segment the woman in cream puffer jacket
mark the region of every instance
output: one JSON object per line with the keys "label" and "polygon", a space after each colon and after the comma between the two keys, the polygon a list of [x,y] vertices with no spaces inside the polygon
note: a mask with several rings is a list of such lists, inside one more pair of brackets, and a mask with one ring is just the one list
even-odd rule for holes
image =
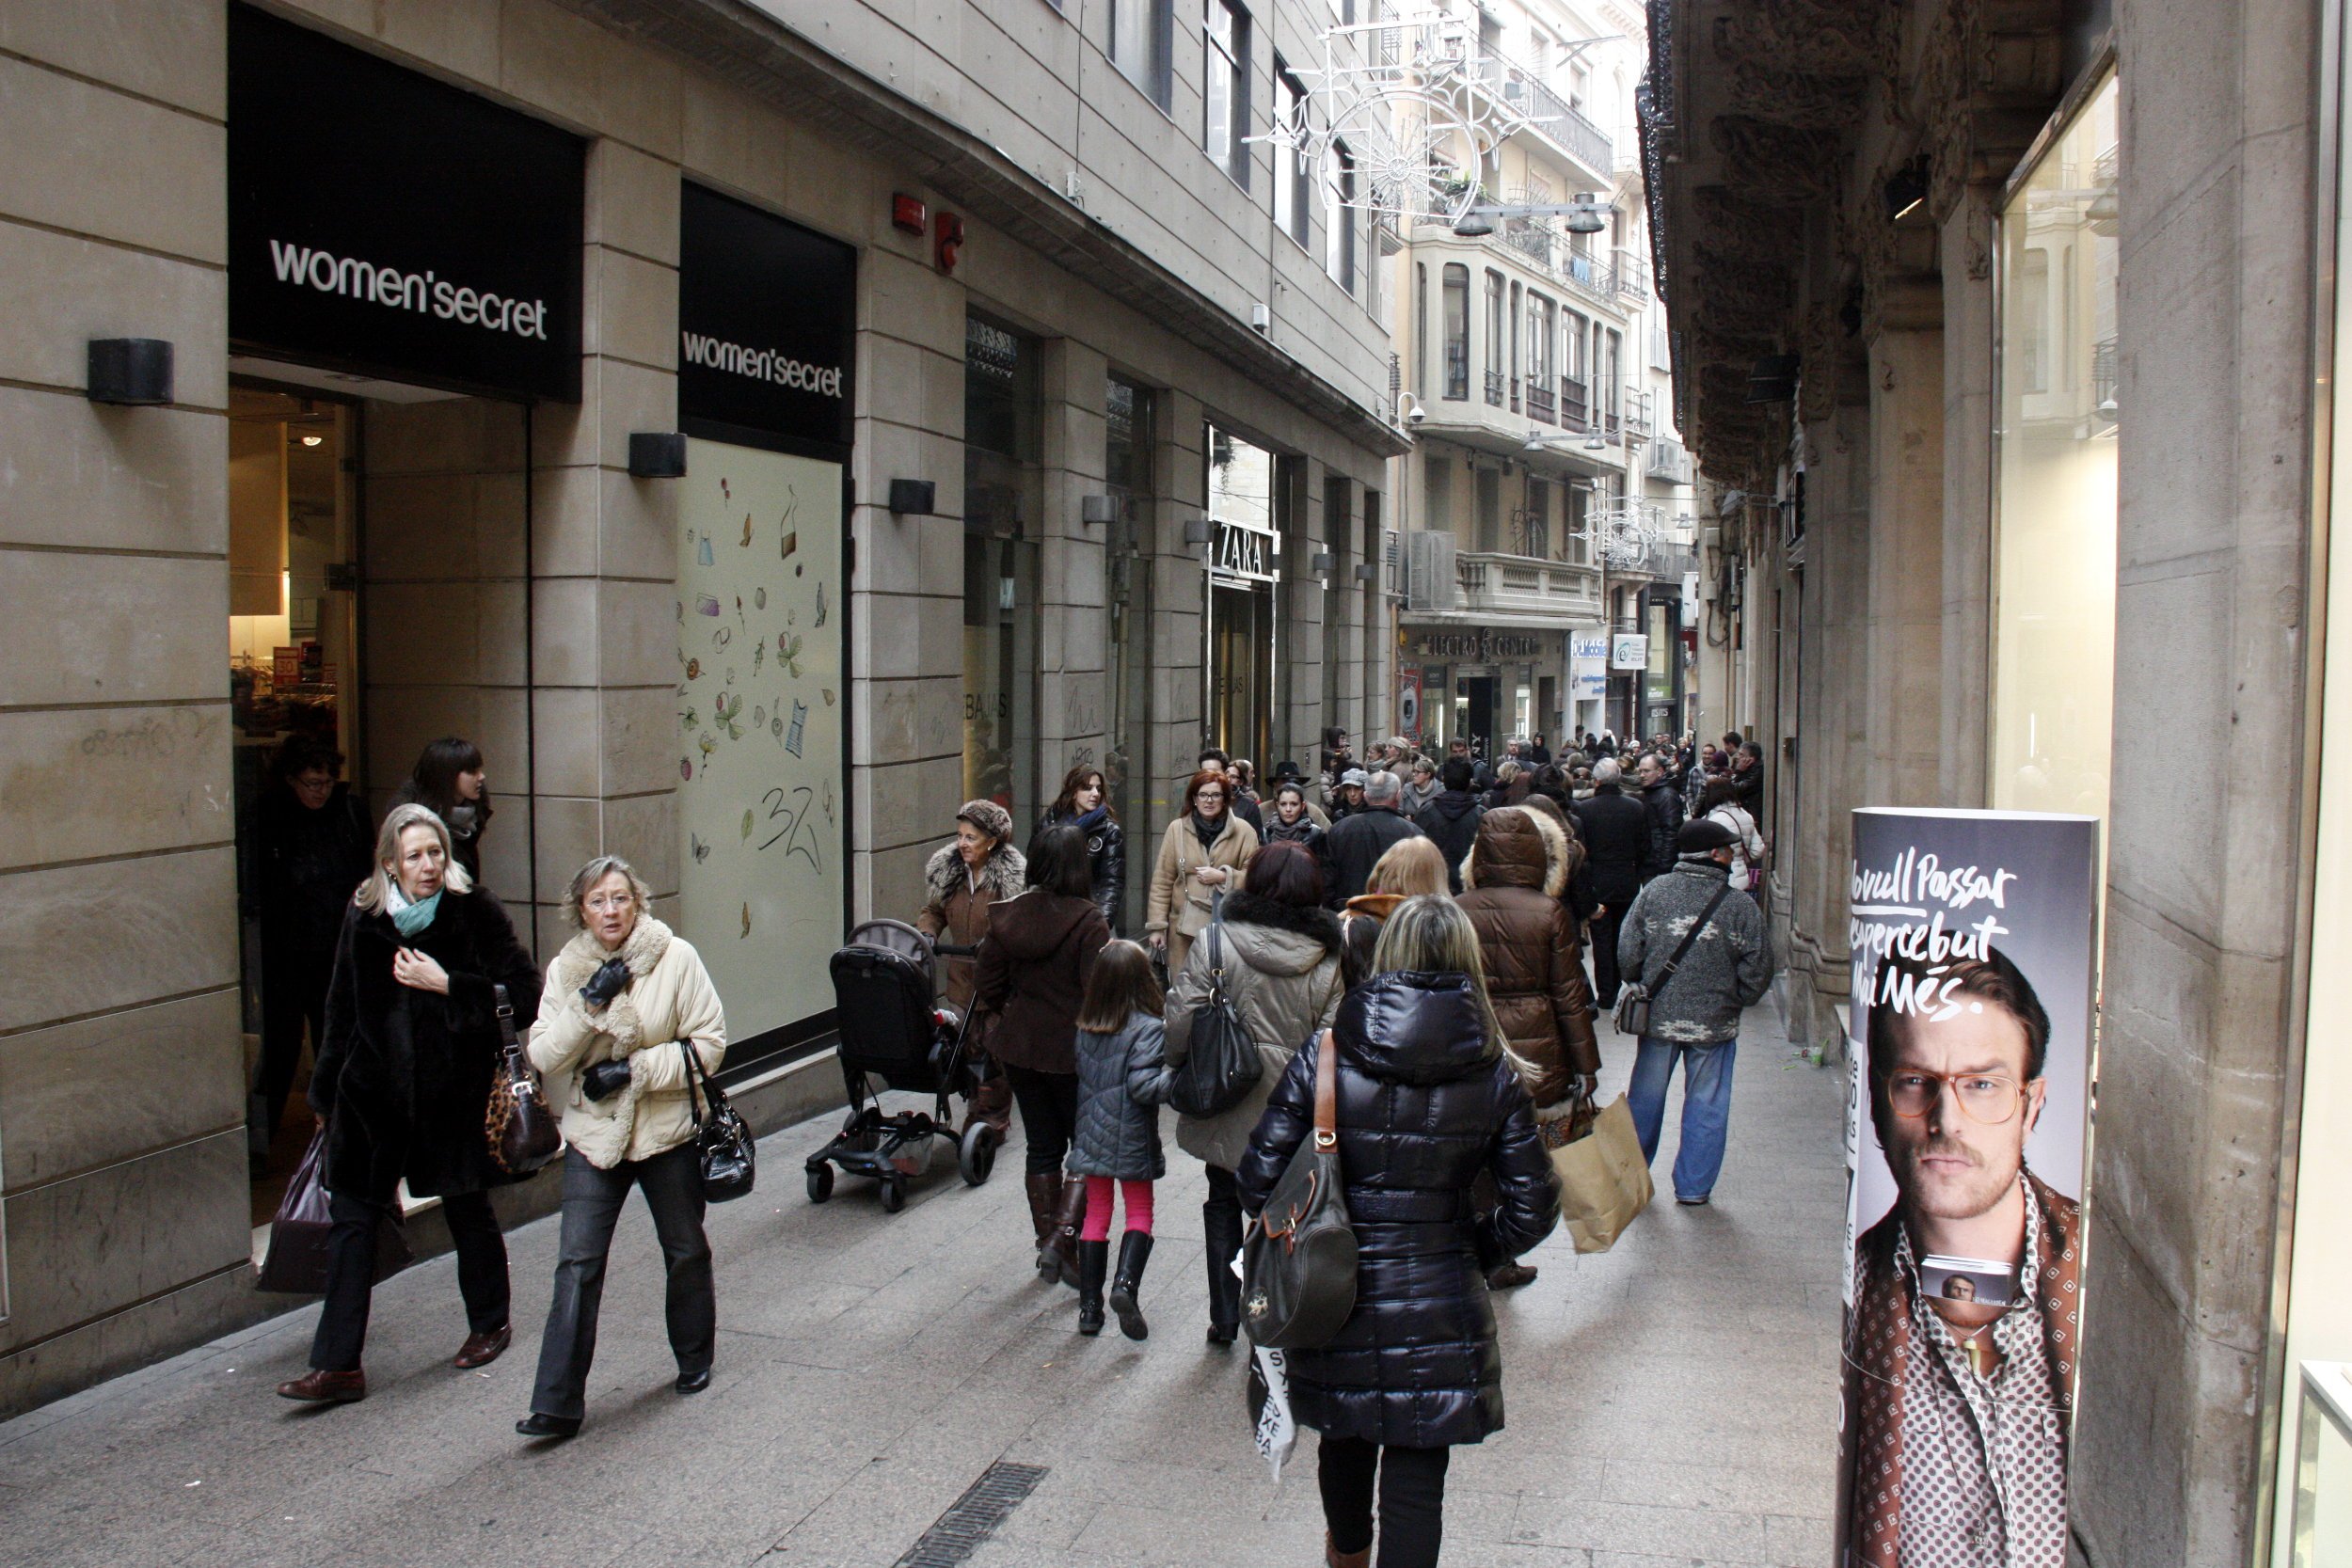
{"label": "woman in cream puffer jacket", "polygon": [[601,855],[580,869],[567,894],[568,913],[581,928],[550,963],[528,1049],[569,1144],[563,1169],[562,1226],[555,1288],[530,1415],[516,1429],[527,1436],[563,1438],[578,1433],[584,1413],[584,1388],[595,1346],[607,1256],[619,1212],[632,1185],[644,1190],[667,1265],[667,1327],[678,1366],[677,1390],[688,1395],[707,1387],[715,1342],[715,1300],[687,1050],[707,1074],[718,1071],[726,1045],[724,1012],[696,950],[649,912],[650,893],[626,861]]}

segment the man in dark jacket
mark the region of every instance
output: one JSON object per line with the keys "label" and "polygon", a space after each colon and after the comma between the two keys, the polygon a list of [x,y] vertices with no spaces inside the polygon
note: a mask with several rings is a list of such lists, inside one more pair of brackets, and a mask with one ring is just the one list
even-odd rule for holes
{"label": "man in dark jacket", "polygon": [[1730,753],[1730,773],[1738,792],[1738,802],[1761,825],[1765,822],[1763,793],[1764,779],[1761,748],[1754,741],[1743,741]]}
{"label": "man in dark jacket", "polygon": [[1605,756],[1593,768],[1594,794],[1573,808],[1580,837],[1587,851],[1592,893],[1599,904],[1589,922],[1589,942],[1593,957],[1596,1005],[1604,1015],[1615,1006],[1620,981],[1615,954],[1622,919],[1641,888],[1643,863],[1648,851],[1648,817],[1642,802],[1623,792],[1621,765]]}
{"label": "man in dark jacket", "polygon": [[1397,811],[1403,788],[1395,774],[1383,771],[1370,774],[1363,790],[1364,807],[1343,819],[1336,820],[1323,840],[1322,851],[1326,872],[1326,907],[1337,911],[1347,900],[1363,893],[1373,867],[1391,846],[1403,839],[1418,835],[1419,830]]}
{"label": "man in dark jacket", "polygon": [[1643,755],[1637,765],[1637,779],[1648,823],[1648,847],[1642,868],[1645,882],[1674,870],[1677,856],[1676,840],[1684,819],[1682,798],[1673,783],[1666,760],[1654,752]]}
{"label": "man in dark jacket", "polygon": [[1414,825],[1438,844],[1447,866],[1453,894],[1462,892],[1461,866],[1475,840],[1483,812],[1476,791],[1473,767],[1468,756],[1451,755],[1439,770],[1443,790],[1416,816]]}

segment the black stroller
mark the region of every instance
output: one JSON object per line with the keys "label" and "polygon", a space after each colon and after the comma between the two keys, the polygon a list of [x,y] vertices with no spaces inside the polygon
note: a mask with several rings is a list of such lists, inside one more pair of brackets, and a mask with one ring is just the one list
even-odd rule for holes
{"label": "black stroller", "polygon": [[[909,1180],[929,1169],[937,1138],[956,1142],[950,1096],[969,1101],[978,1087],[982,1066],[977,1050],[967,1046],[968,1019],[935,1002],[934,954],[965,955],[969,950],[937,946],[913,926],[891,919],[860,924],[831,959],[840,1033],[839,1053],[851,1108],[839,1136],[806,1159],[806,1183],[810,1201],[822,1203],[833,1195],[834,1168],[879,1180],[883,1209],[894,1213],[904,1207]],[[976,1120],[961,1138],[959,1170],[969,1186],[987,1180],[1001,1136],[994,1128]],[[935,1095],[935,1111],[883,1114],[875,1081],[885,1088]]]}

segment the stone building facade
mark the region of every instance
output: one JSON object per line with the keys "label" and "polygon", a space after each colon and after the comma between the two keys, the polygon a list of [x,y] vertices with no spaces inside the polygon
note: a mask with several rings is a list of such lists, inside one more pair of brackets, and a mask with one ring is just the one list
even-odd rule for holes
{"label": "stone building facade", "polygon": [[2314,985],[2333,897],[2320,848],[2343,789],[2320,752],[2329,470],[2340,7],[2249,1],[2184,9],[2154,5],[1655,1],[1644,129],[1686,431],[1722,505],[1701,563],[1728,679],[1720,717],[1767,742],[1775,918],[1798,1042],[1838,1052],[1846,998],[1850,811],[1865,805],[2087,811],[2105,823],[2104,938],[2081,1388],[2073,1424],[2071,1503],[2075,1560],[2137,1567],[2284,1561],[2303,1364],[2346,1351],[2340,1279],[2343,1162],[2316,1152],[2314,1109],[2343,1107],[2326,1044],[2341,1031]]}
{"label": "stone building facade", "polygon": [[[1212,428],[1267,456],[1275,616],[1253,657],[1263,757],[1310,761],[1324,724],[1360,730],[1388,705],[1390,626],[1375,571],[1393,423],[1376,233],[1313,207],[1303,244],[1272,223],[1272,154],[1258,141],[1279,57],[1311,58],[1329,18],[1311,0],[1228,8],[1222,31],[1148,7],[1136,36],[1111,37],[1111,8],[1023,4],[929,11],[825,0],[466,0],[457,4],[164,0],[96,28],[74,4],[14,6],[0,25],[0,127],[19,156],[0,177],[0,418],[12,436],[0,505],[1,747],[0,896],[0,1411],[12,1411],[290,1304],[253,1292],[247,1090],[258,983],[238,889],[242,825],[279,737],[306,724],[340,745],[371,808],[381,810],[424,740],[456,733],[482,744],[499,815],[484,835],[484,877],[547,956],[570,871],[598,850],[627,854],[705,949],[739,943],[739,1098],[771,1119],[841,1091],[826,1064],[823,959],[851,919],[914,914],[926,859],[968,794],[995,793],[1025,832],[1072,764],[1110,768],[1141,863],[1203,736],[1224,656],[1206,631]],[[372,141],[444,117],[383,114],[376,94],[422,94],[484,137],[425,172],[491,214],[492,246],[392,194],[404,148]],[[358,128],[257,138],[270,92],[308,74],[262,70],[259,40],[304,55],[356,101]],[[168,401],[145,406],[93,401],[91,341],[170,343]],[[469,338],[426,320],[457,255],[500,266],[547,239],[546,288],[471,286],[445,297]],[[757,767],[803,770],[740,834],[697,789]],[[332,228],[414,218],[413,250],[334,250]],[[788,352],[707,324],[742,309],[820,346]],[[752,849],[771,844],[823,877],[800,899]],[[747,255],[785,258],[751,287],[720,283],[712,268]],[[408,312],[389,337],[351,312]]]}

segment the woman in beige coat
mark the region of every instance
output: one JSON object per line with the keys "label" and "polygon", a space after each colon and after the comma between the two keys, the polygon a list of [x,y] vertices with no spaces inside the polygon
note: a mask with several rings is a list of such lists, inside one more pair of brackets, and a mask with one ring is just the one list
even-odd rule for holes
{"label": "woman in beige coat", "polygon": [[1190,945],[1209,922],[1216,893],[1238,883],[1240,871],[1259,847],[1258,832],[1232,811],[1232,788],[1222,768],[1205,767],[1188,781],[1184,797],[1184,814],[1169,824],[1163,836],[1147,905],[1147,933],[1151,945],[1167,951],[1167,972],[1172,977],[1183,973]]}
{"label": "woman in beige coat", "polygon": [[566,913],[580,929],[551,961],[527,1049],[566,1136],[558,1267],[529,1417],[516,1425],[524,1436],[567,1439],[580,1430],[609,1249],[619,1212],[632,1186],[643,1189],[667,1268],[666,1318],[681,1395],[708,1386],[715,1343],[715,1295],[687,1051],[707,1075],[719,1070],[726,1046],[724,1013],[695,949],[649,911],[650,892],[627,862],[607,854],[592,859],[575,877],[566,894]]}
{"label": "woman in beige coat", "polygon": [[1336,916],[1322,908],[1324,884],[1318,859],[1301,845],[1280,841],[1265,846],[1250,860],[1242,888],[1225,901],[1217,941],[1196,941],[1166,1001],[1165,1061],[1172,1068],[1189,1059],[1194,1022],[1218,977],[1212,968],[1212,947],[1221,948],[1223,993],[1260,1052],[1263,1069],[1256,1085],[1240,1101],[1215,1117],[1180,1118],[1177,1144],[1208,1165],[1208,1196],[1203,1204],[1210,1307],[1209,1342],[1232,1344],[1239,1324],[1240,1283],[1229,1267],[1242,1239],[1242,1218],[1234,1177],[1269,1097],[1299,1047],[1331,1022],[1344,994],[1342,927]]}

